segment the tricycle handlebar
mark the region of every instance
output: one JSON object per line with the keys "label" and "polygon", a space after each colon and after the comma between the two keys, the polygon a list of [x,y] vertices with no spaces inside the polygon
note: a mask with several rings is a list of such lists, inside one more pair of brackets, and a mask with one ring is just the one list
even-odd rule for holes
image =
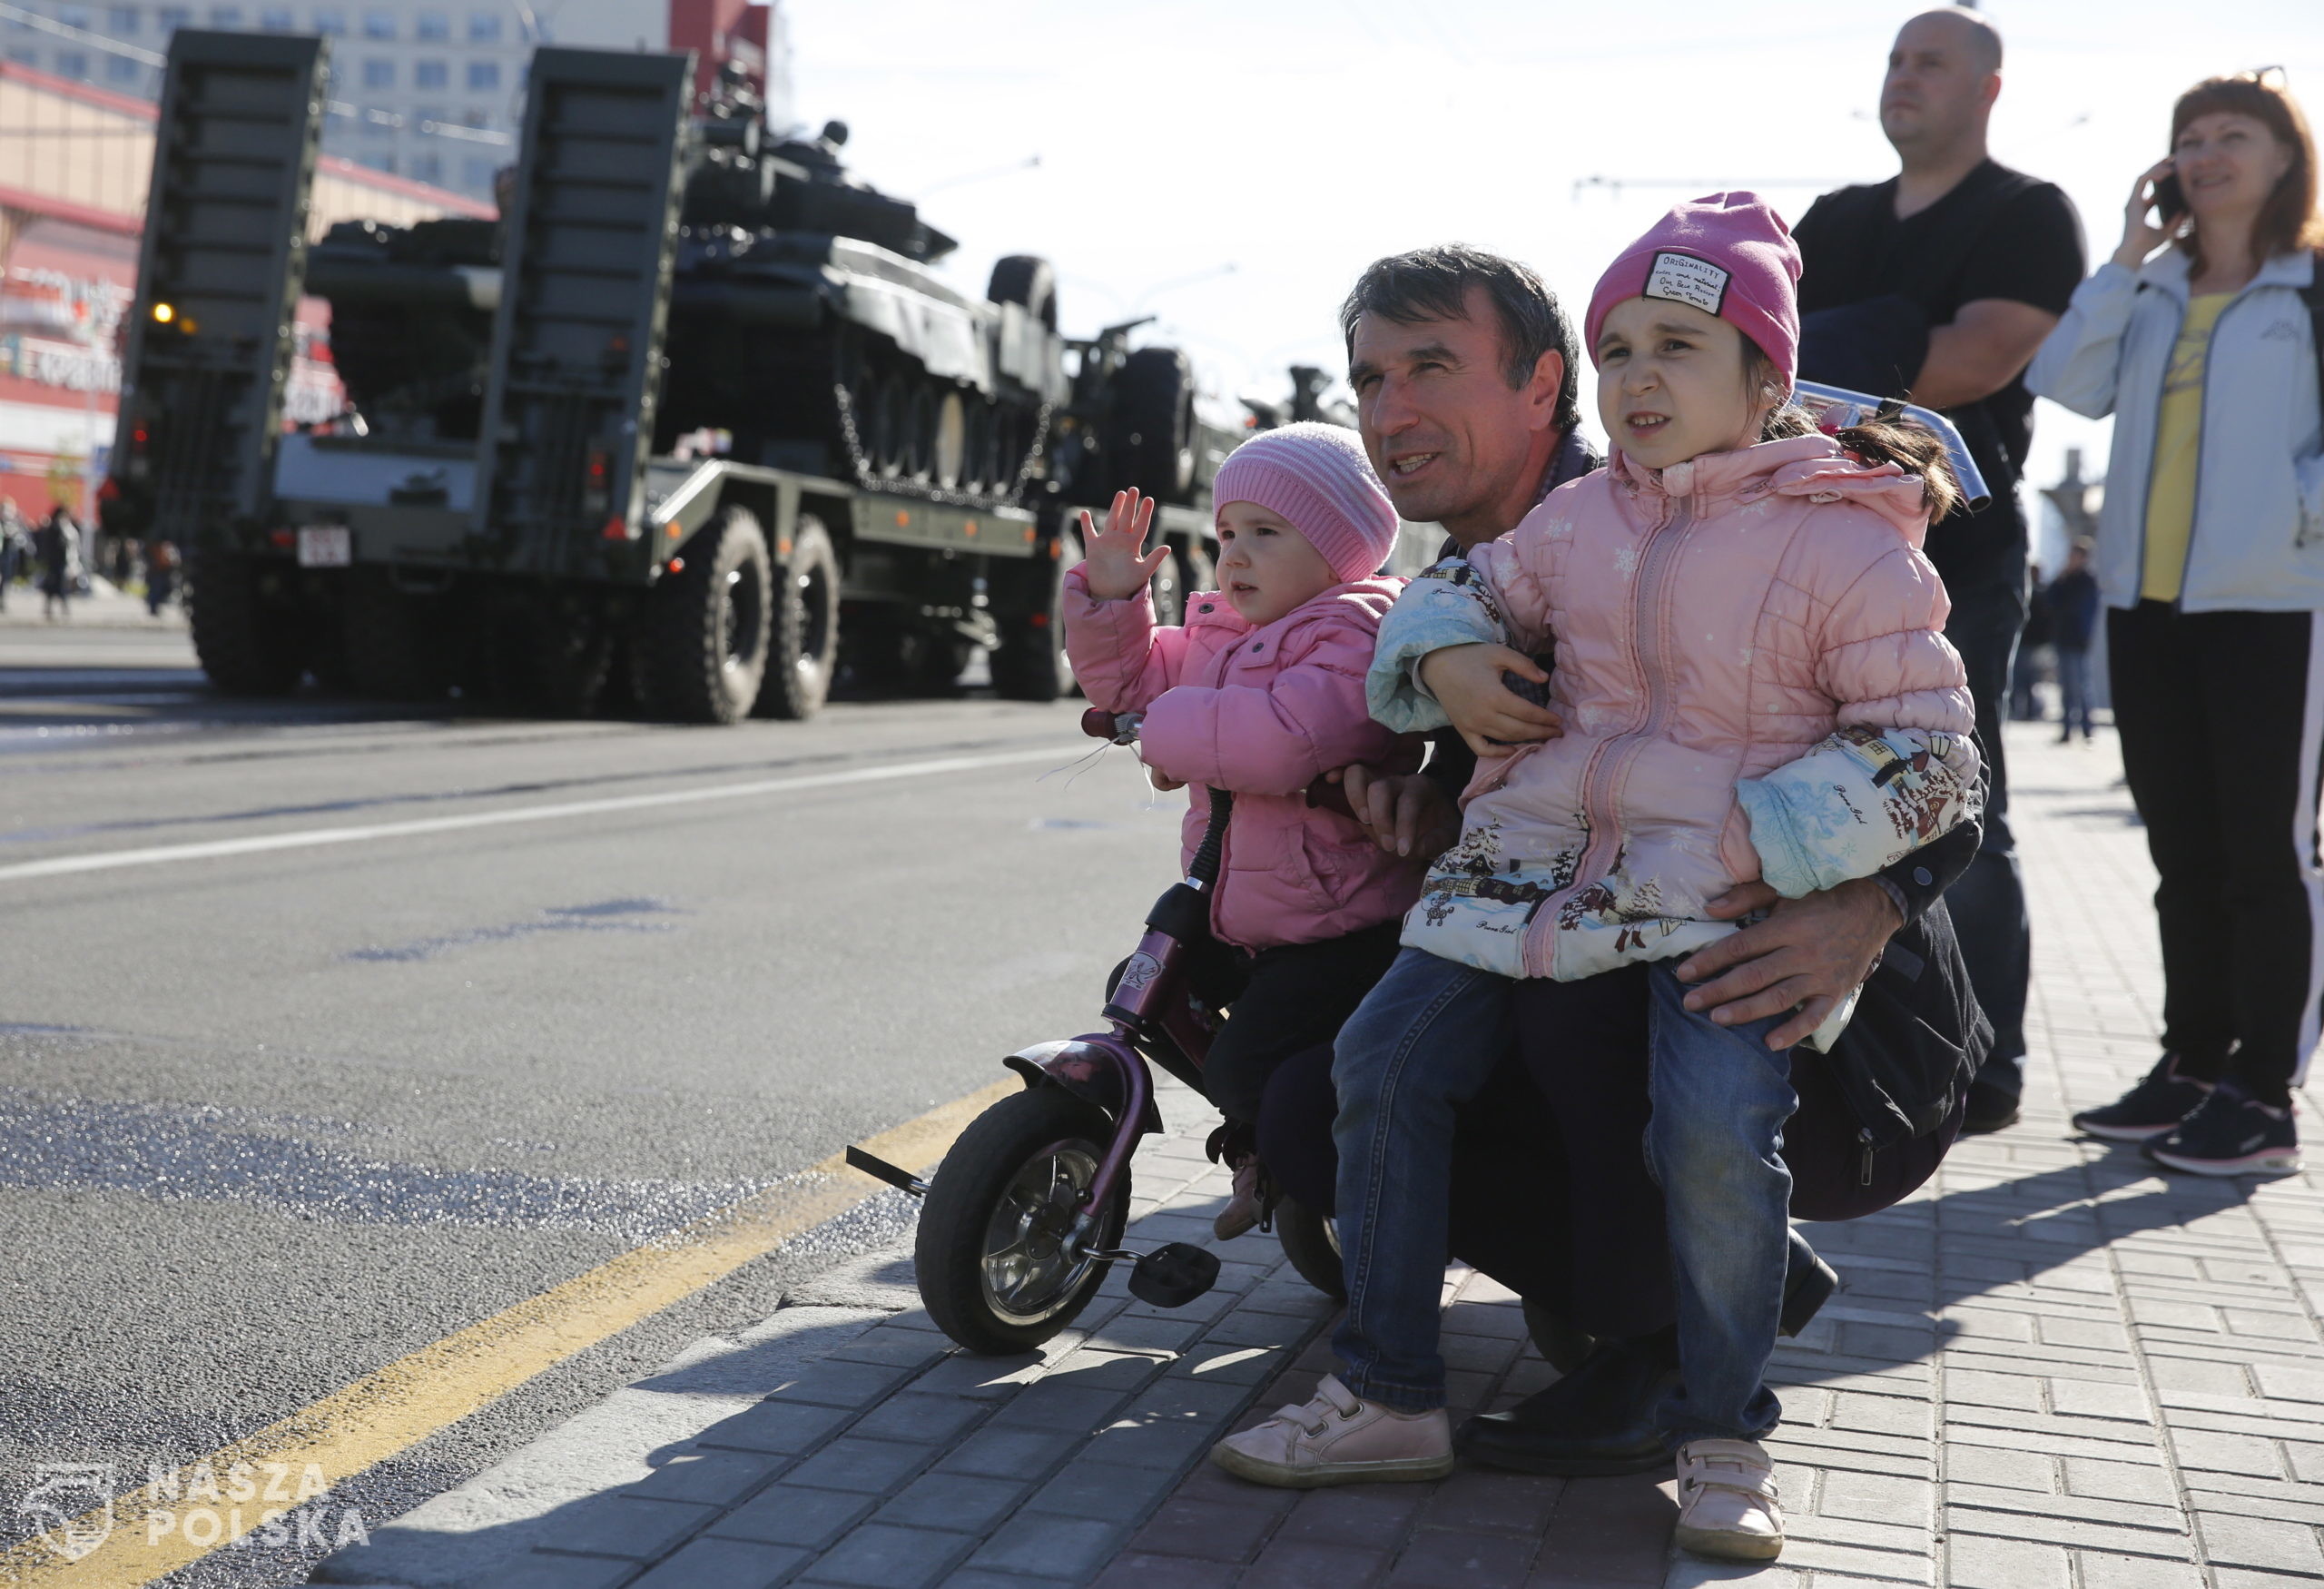
{"label": "tricycle handlebar", "polygon": [[1081,727],[1085,735],[1124,745],[1135,743],[1143,716],[1138,713],[1112,713],[1100,708],[1092,707],[1085,711],[1081,718]]}

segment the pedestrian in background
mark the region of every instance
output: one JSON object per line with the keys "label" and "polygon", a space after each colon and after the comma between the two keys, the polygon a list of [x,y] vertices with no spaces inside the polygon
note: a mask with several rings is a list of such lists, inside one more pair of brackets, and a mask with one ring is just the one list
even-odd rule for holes
{"label": "pedestrian in background", "polygon": [[13,499],[0,497],[0,611],[5,611],[8,590],[18,577],[29,549],[25,522]]}
{"label": "pedestrian in background", "polygon": [[173,595],[179,558],[174,543],[166,539],[156,539],[146,542],[146,600],[150,616],[158,617]]}
{"label": "pedestrian in background", "polygon": [[2297,1161],[2291,1094],[2318,1041],[2324,967],[2324,869],[2319,867],[2319,771],[2324,743],[2324,411],[2320,404],[2317,183],[2314,145],[2301,111],[2270,73],[2207,79],[2181,97],[2171,114],[2170,155],[2136,179],[2116,253],[2083,284],[2028,374],[2034,390],[2089,417],[2116,417],[2094,568],[2105,602],[2112,706],[2127,777],[2161,880],[2156,898],[2166,983],[2162,1058],[2145,1080],[2117,1102],[2073,1116],[2077,1128],[2104,1139],[2143,1141],[2149,1156],[2172,1169],[2222,1176]]}
{"label": "pedestrian in background", "polygon": [[2032,565],[2026,617],[2012,671],[2010,718],[2014,721],[2041,721],[2043,715],[2035,690],[2043,673],[2044,657],[2052,642],[2052,615],[2042,566]]}
{"label": "pedestrian in background", "polygon": [[2077,539],[2069,553],[2066,568],[2045,593],[2037,591],[2036,599],[2046,613],[2061,696],[2061,745],[2071,742],[2078,724],[2083,741],[2092,740],[2089,658],[2101,606],[2098,583],[2090,570],[2091,541]]}
{"label": "pedestrian in background", "polygon": [[69,602],[78,568],[78,528],[65,507],[56,503],[34,537],[34,551],[41,567],[40,585],[44,597],[43,618],[69,617]]}
{"label": "pedestrian in background", "polygon": [[1822,195],[1795,231],[1802,256],[1800,377],[1942,409],[1960,429],[1993,496],[1984,510],[1954,515],[1930,530],[1925,548],[1954,604],[1945,634],[1966,663],[1991,786],[1978,860],[1946,894],[1976,996],[1994,1027],[1994,1048],[1970,1091],[1965,1130],[1996,1130],[2017,1119],[2025,1051],[2023,1019],[2030,962],[2028,920],[2007,811],[2007,777],[2001,731],[2028,593],[2028,530],[2015,495],[2030,447],[2032,400],[2020,375],[2064,309],[2085,268],[2077,215],[2060,188],[1998,164],[1987,153],[1987,125],[2003,82],[2000,34],[1976,11],[1946,7],[1911,17],[1895,38],[1878,106],[1882,128],[1902,162],[1897,178]]}

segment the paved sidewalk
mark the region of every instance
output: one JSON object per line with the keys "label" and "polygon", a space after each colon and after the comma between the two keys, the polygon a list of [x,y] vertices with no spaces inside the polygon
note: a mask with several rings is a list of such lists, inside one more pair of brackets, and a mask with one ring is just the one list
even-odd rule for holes
{"label": "paved sidewalk", "polygon": [[5,607],[0,607],[0,628],[41,627],[59,623],[81,627],[147,629],[156,631],[183,630],[187,624],[182,604],[171,603],[159,616],[149,613],[142,594],[133,594],[102,577],[94,577],[88,594],[74,596],[67,604],[67,614],[62,620],[43,617],[43,597],[35,584],[28,580],[12,583],[6,588]]}
{"label": "paved sidewalk", "polygon": [[[1079,1327],[1037,1359],[952,1356],[913,1306],[901,1258],[838,1277],[736,1341],[710,1342],[527,1454],[396,1523],[323,1569],[329,1583],[523,1589],[769,1589],[785,1584],[945,1589],[1246,1589],[1755,1585],[1787,1589],[1896,1583],[1976,1589],[2244,1589],[2324,1581],[2324,1346],[2315,1312],[2324,1277],[2324,1214],[2309,1175],[2221,1183],[2152,1174],[2134,1152],[2066,1139],[2067,1109],[2111,1098],[2152,1061],[2160,987],[2142,832],[2132,818],[2112,742],[2058,750],[2037,730],[2012,738],[2014,799],[2034,916],[2034,1067],[2026,1120],[2004,1134],[1963,1142],[1923,1193],[1879,1218],[1807,1232],[1843,1273],[1844,1291],[1777,1360],[1787,1418],[1776,1442],[1792,1531],[1783,1560],[1762,1569],[1673,1557],[1667,1479],[1561,1481],[1466,1470],[1442,1483],[1293,1494],[1240,1485],[1200,1461],[1217,1435],[1306,1395],[1329,1361],[1321,1336],[1328,1309],[1256,1235],[1224,1246],[1220,1289],[1173,1313],[1130,1302],[1116,1279]],[[1461,1407],[1497,1406],[1550,1382],[1509,1296],[1480,1276],[1448,1278],[1447,1352]],[[1199,1155],[1205,1112],[1181,1091],[1166,1100],[1172,1133],[1138,1158],[1141,1238],[1200,1239],[1226,1182]]]}

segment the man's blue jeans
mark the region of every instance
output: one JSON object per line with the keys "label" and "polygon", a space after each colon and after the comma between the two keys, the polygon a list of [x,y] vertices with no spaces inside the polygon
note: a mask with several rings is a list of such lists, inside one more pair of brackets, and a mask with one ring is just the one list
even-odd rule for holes
{"label": "man's blue jeans", "polygon": [[2061,698],[2062,739],[2070,736],[2078,728],[2084,739],[2092,737],[2090,658],[2088,649],[2077,649],[2060,645],[2055,649]]}
{"label": "man's blue jeans", "polygon": [[1334,1341],[1348,1387],[1359,1397],[1406,1412],[1445,1406],[1445,1370],[1438,1349],[1443,1282],[1448,1260],[1448,1204],[1456,1106],[1472,1097],[1512,1050],[1514,982],[1407,947],[1337,1035],[1333,1075],[1339,1105],[1334,1132],[1338,1155],[1337,1221],[1349,1305]]}
{"label": "man's blue jeans", "polygon": [[1645,1136],[1649,1168],[1665,1194],[1669,1239],[1676,1272],[1681,1384],[1657,1411],[1657,1424],[1676,1443],[1702,1437],[1758,1439],[1777,1424],[1781,1406],[1763,1379],[1777,1335],[1787,1270],[1791,1175],[1780,1155],[1784,1126],[1798,1105],[1789,1077],[1789,1051],[1770,1051],[1764,1041],[1783,1016],[1723,1027],[1680,1003],[1686,990],[1669,962],[1653,964],[1649,978],[1651,1117]]}

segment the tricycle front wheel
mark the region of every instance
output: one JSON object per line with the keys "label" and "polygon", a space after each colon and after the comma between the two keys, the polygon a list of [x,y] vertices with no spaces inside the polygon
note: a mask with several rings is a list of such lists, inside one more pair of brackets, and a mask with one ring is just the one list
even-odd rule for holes
{"label": "tricycle front wheel", "polygon": [[[1041,1085],[1002,1100],[972,1122],[948,1153],[924,1200],[914,1252],[919,1288],[933,1321],[952,1339],[973,1352],[1004,1356],[1032,1350],[1064,1328],[1086,1307],[1102,1282],[1108,1262],[1067,1252],[1066,1241],[1115,1130],[1106,1112],[1053,1085]],[[1125,1172],[1098,1225],[1095,1246],[1114,1248],[1126,1222],[1130,1187]]]}

